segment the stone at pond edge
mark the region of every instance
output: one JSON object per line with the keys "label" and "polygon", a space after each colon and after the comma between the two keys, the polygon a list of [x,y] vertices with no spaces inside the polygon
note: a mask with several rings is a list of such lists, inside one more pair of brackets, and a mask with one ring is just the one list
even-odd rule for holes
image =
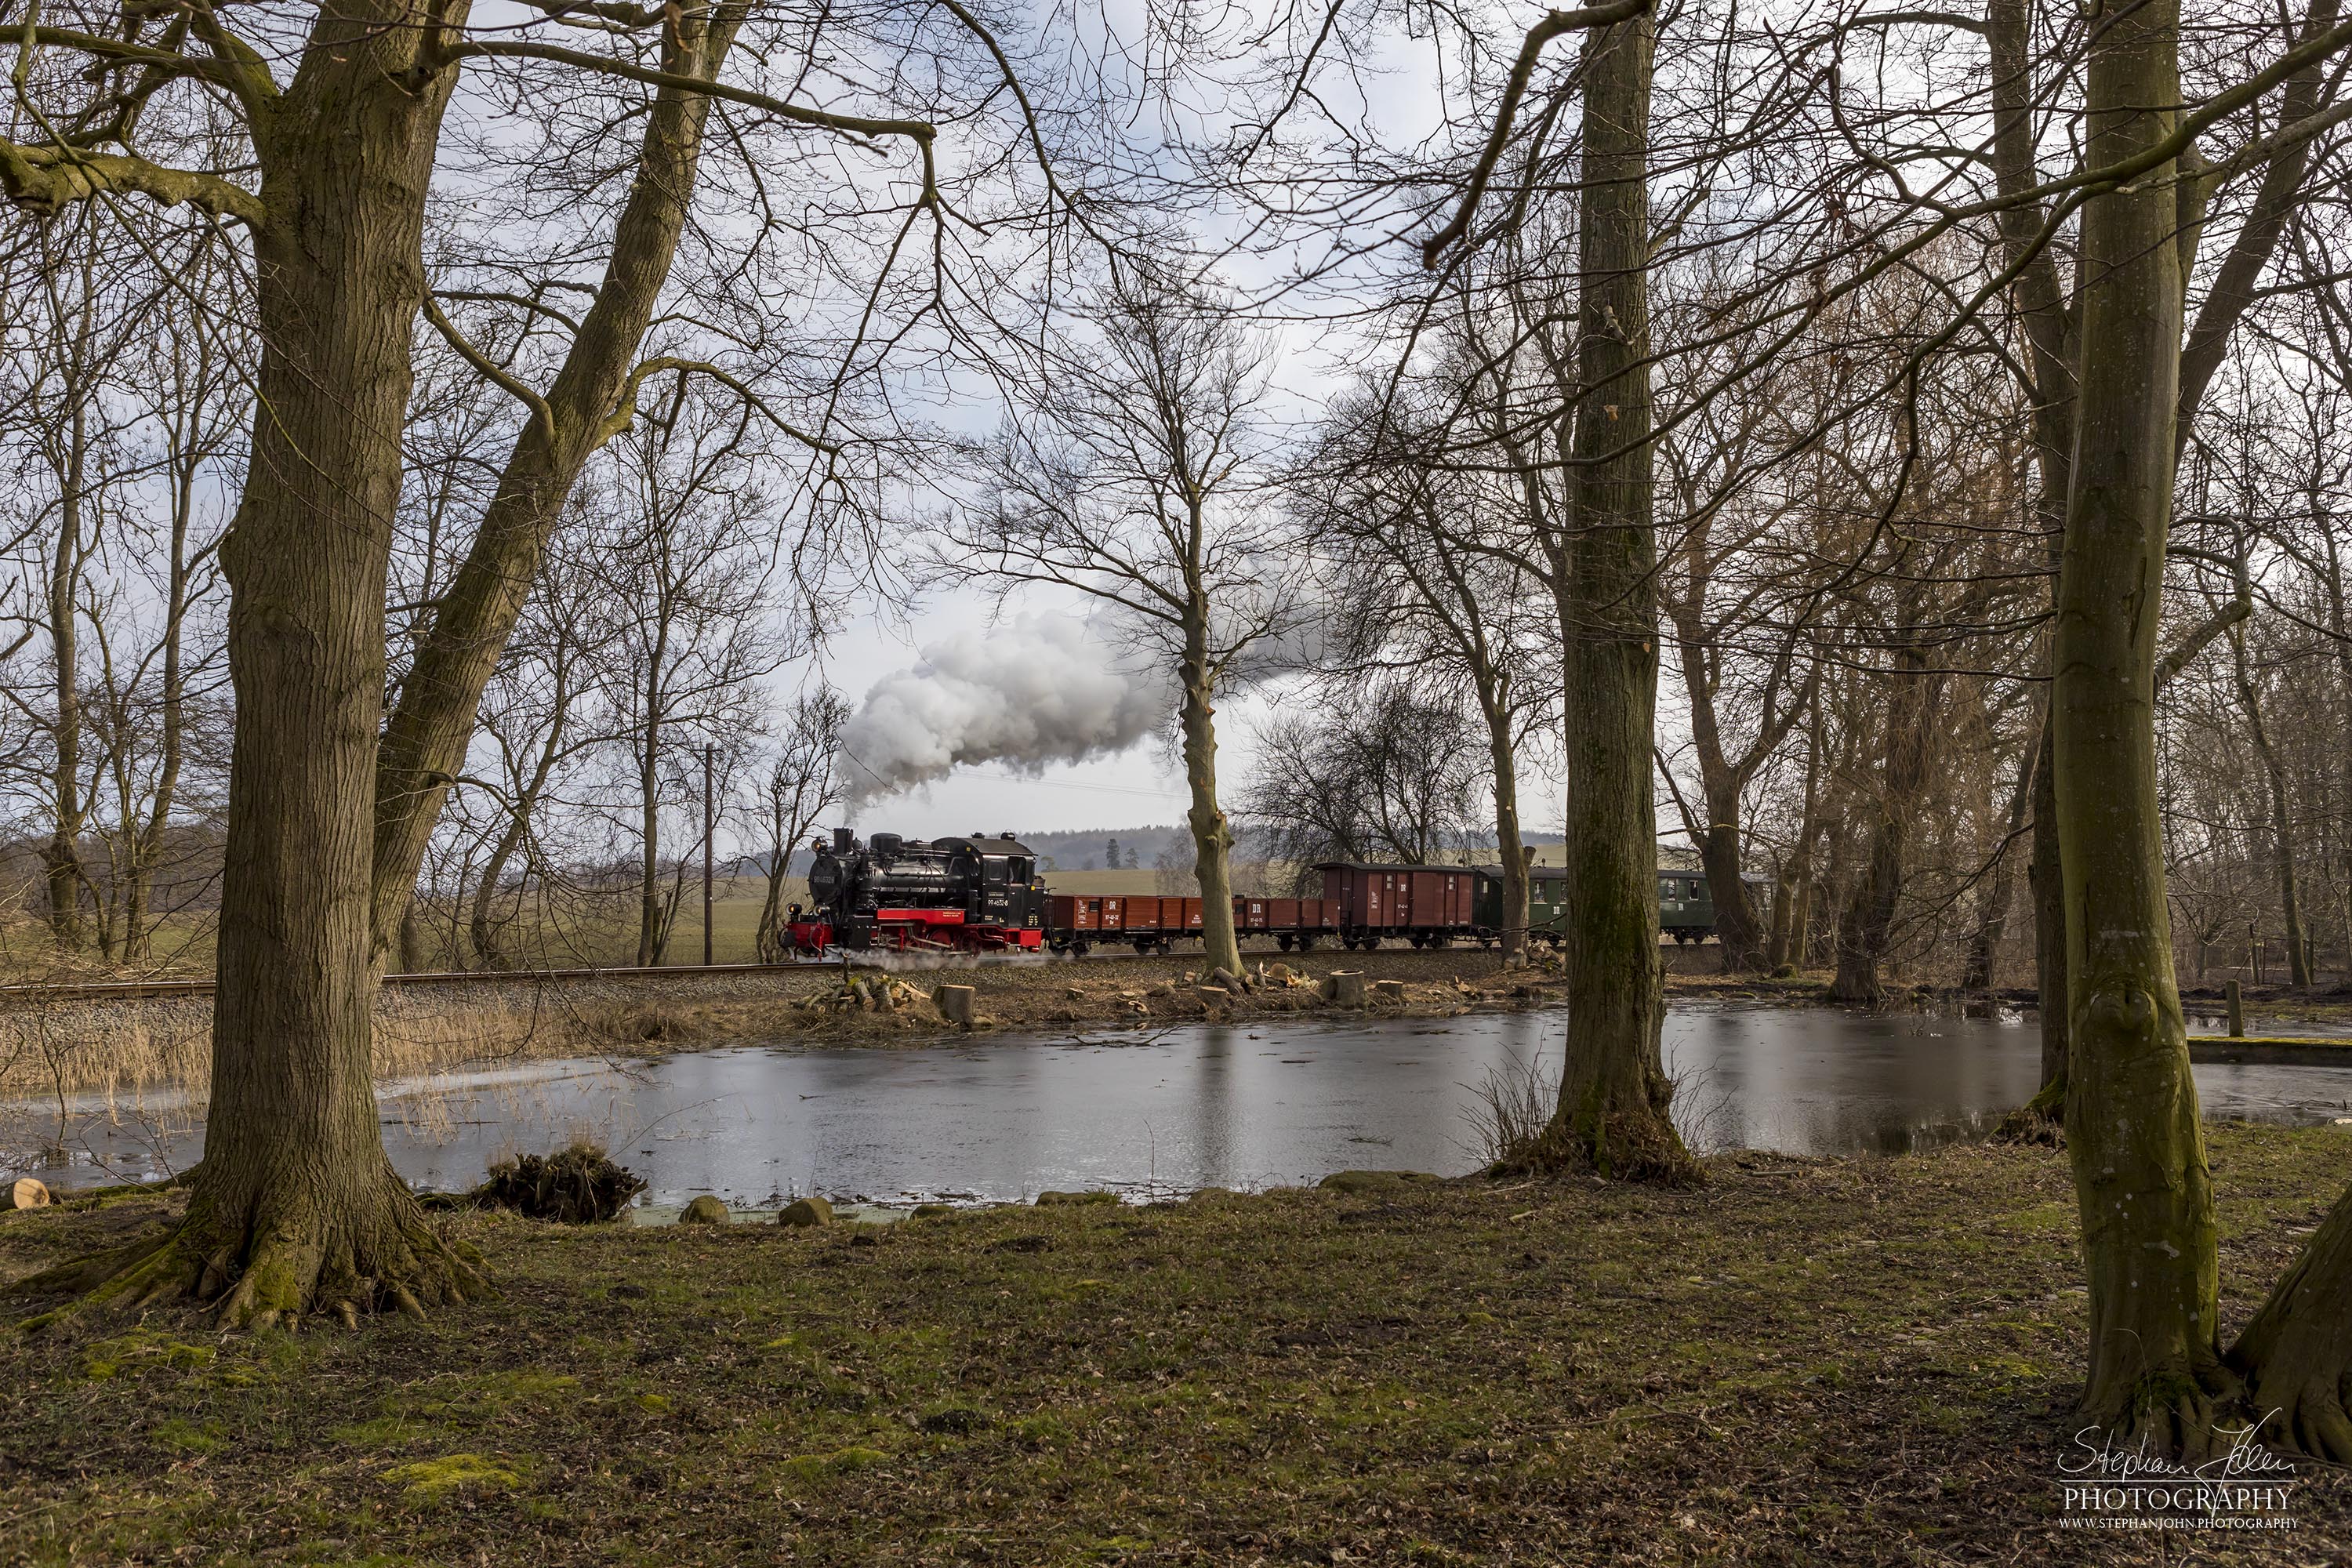
{"label": "stone at pond edge", "polygon": [[47,1206],[51,1201],[51,1195],[45,1184],[34,1178],[26,1177],[15,1182],[10,1193],[11,1207],[21,1210]]}
{"label": "stone at pond edge", "polygon": [[731,1216],[727,1205],[716,1197],[707,1194],[695,1197],[680,1215],[679,1224],[722,1225],[730,1223]]}
{"label": "stone at pond edge", "polygon": [[779,1214],[777,1223],[783,1226],[823,1226],[834,1224],[834,1214],[829,1202],[821,1196],[813,1195],[796,1200]]}
{"label": "stone at pond edge", "polygon": [[913,1217],[922,1218],[941,1216],[956,1213],[954,1205],[936,1203],[917,1204],[912,1212]]}
{"label": "stone at pond edge", "polygon": [[1325,1177],[1318,1185],[1321,1188],[1351,1194],[1361,1194],[1391,1191],[1406,1184],[1435,1183],[1443,1179],[1433,1173],[1407,1171],[1341,1171]]}
{"label": "stone at pond edge", "polygon": [[1117,1194],[1104,1190],[1093,1190],[1079,1192],[1049,1191],[1039,1192],[1035,1201],[1036,1206],[1056,1206],[1116,1204],[1118,1200]]}

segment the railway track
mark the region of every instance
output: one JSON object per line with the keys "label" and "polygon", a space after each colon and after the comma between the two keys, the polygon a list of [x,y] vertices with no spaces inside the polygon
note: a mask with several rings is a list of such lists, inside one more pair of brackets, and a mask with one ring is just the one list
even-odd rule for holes
{"label": "railway track", "polygon": [[[770,974],[781,976],[844,968],[844,961],[834,957],[780,963],[591,967],[530,970],[428,972],[387,974],[382,984],[394,988],[458,988],[482,985],[554,984],[602,982],[654,983]],[[64,1002],[211,996],[215,983],[206,978],[158,977],[142,979],[0,985],[0,1007]],[[1030,955],[955,956],[951,962],[918,964],[893,963],[852,957],[846,963],[849,968],[924,973],[1003,963],[1105,963],[1186,956],[1097,950],[1082,957]]]}

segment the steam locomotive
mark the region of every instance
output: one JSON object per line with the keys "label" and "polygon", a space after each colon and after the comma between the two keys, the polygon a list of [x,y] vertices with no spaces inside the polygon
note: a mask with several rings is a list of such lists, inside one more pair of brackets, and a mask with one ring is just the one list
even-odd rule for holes
{"label": "steam locomotive", "polygon": [[[842,827],[816,844],[808,883],[814,909],[794,912],[790,929],[796,950],[813,955],[831,949],[982,952],[1042,949],[1084,955],[1094,945],[1130,945],[1139,952],[1168,952],[1173,941],[1200,935],[1203,921],[1199,898],[1050,895],[1037,871],[1037,857],[1009,834],[920,841],[878,832],[862,844]],[[1324,896],[1318,898],[1234,898],[1234,923],[1241,935],[1270,937],[1285,951],[1308,951],[1324,940],[1360,951],[1398,940],[1417,948],[1446,946],[1460,939],[1492,943],[1504,925],[1500,868],[1331,862],[1318,865]],[[1713,933],[1714,911],[1704,876],[1661,868],[1659,875],[1661,929],[1679,942],[1702,940]],[[1566,922],[1564,872],[1538,867],[1531,879],[1528,936],[1540,942],[1563,941]]]}
{"label": "steam locomotive", "polygon": [[830,840],[817,840],[807,880],[814,909],[793,919],[789,928],[796,949],[814,953],[835,947],[862,951],[940,950],[974,952],[1038,949],[1045,941],[1046,894],[1033,852],[1007,834],[922,841],[877,832],[862,845],[848,828],[835,828]]}

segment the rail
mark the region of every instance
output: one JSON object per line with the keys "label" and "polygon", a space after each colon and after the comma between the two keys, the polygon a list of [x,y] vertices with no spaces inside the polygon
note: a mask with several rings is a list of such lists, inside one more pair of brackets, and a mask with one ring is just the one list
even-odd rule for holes
{"label": "rail", "polygon": [[[384,975],[382,984],[394,987],[541,984],[612,981],[680,981],[700,978],[801,973],[842,968],[845,960],[837,956],[774,963],[692,964],[488,971],[422,972]],[[0,1005],[79,1000],[126,1000],[177,996],[209,996],[215,985],[210,978],[155,978],[129,980],[0,984]],[[1100,962],[1164,957],[1159,954],[1097,951],[1081,959],[1029,955],[956,956],[953,961],[923,966],[942,969],[1013,962]],[[854,955],[845,961],[851,968],[893,970],[902,965]]]}

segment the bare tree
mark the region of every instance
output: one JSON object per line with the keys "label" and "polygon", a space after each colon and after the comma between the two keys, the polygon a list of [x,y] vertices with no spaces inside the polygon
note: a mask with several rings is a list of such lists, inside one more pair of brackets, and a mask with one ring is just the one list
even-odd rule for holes
{"label": "bare tree", "polygon": [[754,940],[760,962],[778,963],[789,956],[792,946],[783,896],[792,858],[820,817],[841,794],[840,743],[852,710],[845,700],[829,686],[798,695],[781,718],[761,802],[768,847],[764,898]]}
{"label": "bare tree", "polygon": [[1282,548],[1286,524],[1268,499],[1267,443],[1257,411],[1265,393],[1266,345],[1249,337],[1215,291],[1123,263],[1096,294],[1084,329],[1056,337],[1030,383],[1016,390],[1016,413],[987,454],[988,504],[961,512],[949,524],[936,564],[955,579],[978,571],[1007,589],[1024,584],[1056,584],[1103,605],[1135,659],[1171,677],[1187,786],[1207,964],[1238,971],[1241,961],[1231,911],[1233,833],[1218,795],[1216,701],[1297,620],[1296,590]]}
{"label": "bare tree", "polygon": [[[950,189],[970,215],[1021,184],[1013,162],[977,146],[942,173],[933,114],[952,113],[970,140],[1051,154],[1034,94],[1003,95],[1011,56],[968,8],[944,31],[926,6],[763,11],[757,48],[726,47],[748,19],[740,8],[603,6],[593,19],[555,6],[475,28],[463,10],[288,1],[219,14],[122,18],[62,5],[9,36],[17,84],[42,110],[0,143],[0,195],[33,217],[131,196],[238,225],[249,256],[258,348],[251,458],[222,561],[231,589],[227,652],[236,699],[205,1157],[185,1216],[169,1237],[48,1275],[40,1287],[215,1301],[231,1326],[305,1311],[424,1307],[479,1289],[479,1269],[436,1234],[386,1161],[372,1094],[369,1042],[377,973],[404,921],[432,820],[466,756],[475,711],[580,461],[633,416],[635,391],[660,365],[638,358],[638,340],[658,305],[707,120],[726,112],[760,215],[714,244],[755,294],[775,274],[747,266],[784,216],[824,236],[791,265],[848,287],[795,328],[823,338],[829,370],[770,382],[780,396],[805,390],[813,449],[839,452],[839,418],[908,316],[929,318],[950,269],[986,270],[985,258],[945,254]],[[547,391],[485,352],[428,292],[425,227],[449,109],[464,78],[491,89],[464,100],[474,148],[499,147],[505,115],[545,124],[551,103],[575,106],[596,138],[642,130],[642,144],[619,155],[634,191],[603,250],[608,261],[593,300]],[[400,686],[400,707],[385,725],[387,587],[419,315],[530,410],[506,509],[485,522]],[[899,286],[896,258],[928,224],[936,264]],[[777,202],[768,168],[807,174],[812,186]],[[675,356],[722,384],[751,383],[692,353]],[[574,48],[547,35],[585,22],[593,47]],[[508,294],[539,313],[530,283],[467,291]],[[719,324],[703,342],[754,342]],[[806,153],[813,137],[846,161]]]}

